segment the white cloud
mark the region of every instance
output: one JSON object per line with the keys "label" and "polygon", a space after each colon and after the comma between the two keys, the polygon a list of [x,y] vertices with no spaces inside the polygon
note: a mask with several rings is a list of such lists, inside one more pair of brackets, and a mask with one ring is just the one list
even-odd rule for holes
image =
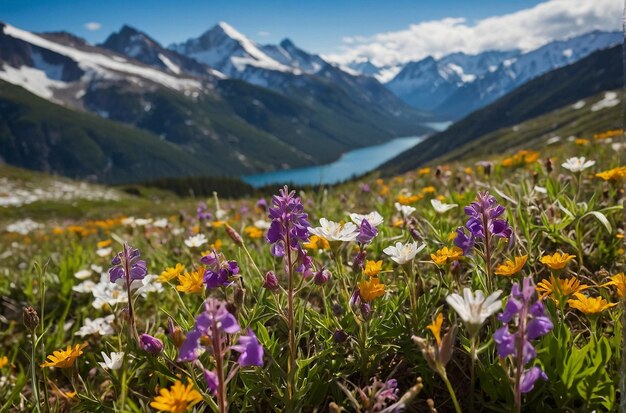
{"label": "white cloud", "polygon": [[623,0],[550,0],[533,7],[509,14],[491,17],[471,23],[464,18],[452,17],[413,24],[401,31],[381,33],[369,37],[355,36],[345,37],[339,53],[324,56],[329,60],[342,64],[361,58],[368,58],[378,65],[393,65],[430,56],[439,57],[454,52],[460,51],[473,54],[488,50],[508,50],[512,49],[531,50],[557,39],[564,39],[594,30],[620,30],[623,5]]}
{"label": "white cloud", "polygon": [[88,30],[91,31],[95,31],[99,30],[102,26],[101,23],[95,22],[87,22],[89,23],[85,23],[84,27]]}
{"label": "white cloud", "polygon": [[269,32],[265,31],[259,31],[258,34],[258,36],[263,37],[267,37],[271,34]]}

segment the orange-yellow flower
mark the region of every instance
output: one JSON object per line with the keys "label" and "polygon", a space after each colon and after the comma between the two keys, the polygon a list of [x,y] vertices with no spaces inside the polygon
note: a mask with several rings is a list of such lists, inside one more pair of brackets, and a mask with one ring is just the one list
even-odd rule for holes
{"label": "orange-yellow flower", "polygon": [[432,186],[427,186],[422,189],[422,193],[434,193],[436,192],[436,188]]}
{"label": "orange-yellow flower", "polygon": [[83,354],[82,349],[86,347],[87,343],[78,344],[73,347],[68,345],[65,351],[62,349],[54,351],[52,355],[48,355],[47,358],[48,360],[41,364],[40,367],[51,367],[68,368],[72,366],[76,358]]}
{"label": "orange-yellow flower", "polygon": [[400,204],[404,205],[408,205],[416,202],[423,198],[423,195],[407,195],[399,194],[396,199]]}
{"label": "orange-yellow flower", "polygon": [[244,230],[244,231],[250,238],[257,239],[263,237],[264,233],[264,231],[256,227],[252,226],[247,226]]}
{"label": "orange-yellow flower", "polygon": [[601,297],[588,297],[580,293],[575,293],[575,299],[568,300],[568,304],[573,308],[577,309],[582,312],[586,314],[591,315],[597,314],[607,309],[617,305],[617,303],[609,303]]}
{"label": "orange-yellow flower", "polygon": [[364,274],[367,276],[374,277],[378,275],[381,271],[382,269],[382,265],[383,261],[381,260],[377,261],[368,260],[366,263],[364,270]]}
{"label": "orange-yellow flower", "polygon": [[575,139],[575,144],[578,145],[586,145],[590,143],[591,142],[587,139],[581,138],[577,138],[579,139]]}
{"label": "orange-yellow flower", "polygon": [[611,281],[602,285],[603,286],[616,286],[617,296],[621,298],[626,297],[626,277],[623,272],[615,275],[611,277]]}
{"label": "orange-yellow flower", "polygon": [[579,280],[574,277],[567,279],[556,278],[552,273],[550,277],[551,278],[542,280],[537,284],[536,289],[539,294],[539,298],[542,299],[549,297],[558,305],[560,300],[567,298],[572,295],[580,292],[588,288],[586,284],[581,284]]}
{"label": "orange-yellow flower", "polygon": [[426,175],[430,174],[431,170],[429,167],[425,167],[418,170],[418,174],[421,175]]}
{"label": "orange-yellow flower", "polygon": [[309,238],[309,242],[308,243],[304,243],[303,245],[306,249],[315,250],[322,249],[326,250],[330,249],[330,245],[328,241],[325,239],[321,237],[315,235],[311,235]]}
{"label": "orange-yellow flower", "polygon": [[190,273],[186,272],[182,275],[178,275],[178,280],[180,284],[175,288],[179,291],[189,293],[200,293],[203,291],[203,287],[205,268],[200,266],[197,270]]}
{"label": "orange-yellow flower", "polygon": [[185,269],[184,265],[180,263],[176,263],[175,267],[167,267],[160,275],[157,280],[162,283],[168,282],[182,274]]}
{"label": "orange-yellow flower", "polygon": [[367,302],[370,302],[379,297],[383,296],[385,292],[385,285],[380,283],[379,279],[376,277],[372,277],[367,281],[363,281],[358,284],[359,292],[361,299]]}
{"label": "orange-yellow flower", "polygon": [[193,383],[188,383],[186,387],[182,382],[177,380],[173,386],[168,389],[163,388],[150,404],[150,406],[162,412],[182,413],[203,400],[202,396],[198,391],[194,389]]}
{"label": "orange-yellow flower", "polygon": [[431,254],[431,259],[438,265],[444,265],[448,261],[457,261],[463,259],[463,251],[460,247],[455,246],[449,249],[449,248],[445,246],[438,250],[437,250],[435,254]]}
{"label": "orange-yellow flower", "polygon": [[1,357],[0,358],[0,368],[2,368],[9,364],[9,360],[7,356],[3,356]]}
{"label": "orange-yellow flower", "polygon": [[515,257],[513,262],[513,260],[507,260],[502,264],[498,266],[495,270],[495,274],[505,276],[511,276],[519,272],[523,267],[527,261],[529,255],[523,255],[525,256]]}
{"label": "orange-yellow flower", "polygon": [[573,260],[577,256],[564,253],[556,252],[552,255],[547,255],[542,257],[540,261],[549,268],[553,270],[560,270],[564,268],[569,261]]}
{"label": "orange-yellow flower", "polygon": [[626,177],[626,166],[620,166],[622,167],[617,167],[609,170],[598,173],[595,176],[602,179],[606,181],[617,181],[622,179]]}
{"label": "orange-yellow flower", "polygon": [[104,248],[109,246],[112,244],[112,240],[110,239],[106,239],[108,240],[104,240],[97,243],[97,248]]}
{"label": "orange-yellow flower", "polygon": [[443,314],[439,313],[435,319],[432,324],[428,325],[427,327],[432,333],[437,343],[438,347],[441,345],[441,329],[443,322]]}

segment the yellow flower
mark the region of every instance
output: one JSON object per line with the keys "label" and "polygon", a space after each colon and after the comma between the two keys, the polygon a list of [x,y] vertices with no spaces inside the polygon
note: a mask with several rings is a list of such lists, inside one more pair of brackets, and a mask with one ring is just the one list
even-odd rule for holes
{"label": "yellow flower", "polygon": [[97,243],[97,248],[105,248],[111,245],[112,244],[112,240],[110,239],[106,239],[108,240],[104,240]]}
{"label": "yellow flower", "polygon": [[430,174],[431,170],[429,167],[425,167],[418,170],[418,174],[421,175],[426,175]]}
{"label": "yellow flower", "polygon": [[378,275],[382,269],[382,260],[377,261],[367,260],[365,265],[364,274],[371,277],[374,277]]}
{"label": "yellow flower", "polygon": [[423,196],[419,195],[405,195],[401,194],[396,197],[397,202],[403,205],[408,205],[416,202],[420,200]]}
{"label": "yellow flower", "polygon": [[404,220],[400,219],[396,219],[392,221],[391,226],[398,228],[404,226],[405,223]]}
{"label": "yellow flower", "polygon": [[590,143],[591,142],[587,139],[581,138],[577,138],[579,139],[575,139],[575,144],[578,145],[586,145]]}
{"label": "yellow flower", "polygon": [[552,255],[543,256],[540,261],[549,268],[553,270],[560,270],[564,268],[569,261],[573,260],[577,256],[563,253],[556,252]]}
{"label": "yellow flower", "polygon": [[150,404],[151,407],[163,412],[182,413],[203,400],[202,396],[198,391],[194,389],[193,383],[188,383],[186,387],[182,382],[177,380],[173,386],[168,389],[163,388]]}
{"label": "yellow flower", "polygon": [[168,282],[182,274],[185,269],[184,265],[180,263],[176,263],[175,267],[167,267],[160,275],[157,280],[162,283]]}
{"label": "yellow flower", "polygon": [[463,259],[463,251],[460,247],[455,246],[449,249],[449,248],[445,246],[441,249],[437,250],[435,254],[431,254],[431,258],[438,266],[444,265],[448,261],[457,261]]}
{"label": "yellow flower", "polygon": [[622,179],[626,177],[626,166],[617,167],[606,171],[604,171],[596,174],[596,177],[600,178],[606,181],[617,181]]}
{"label": "yellow flower", "polygon": [[472,175],[473,173],[473,169],[470,167],[466,167],[465,166],[464,171],[467,175]]}
{"label": "yellow flower", "polygon": [[221,221],[220,220],[212,222],[211,226],[214,228],[219,228],[225,225],[226,223],[225,221]]}
{"label": "yellow flower", "polygon": [[244,230],[244,231],[250,238],[257,239],[263,237],[264,233],[264,231],[256,227],[252,226],[247,226]]}
{"label": "yellow flower", "polygon": [[367,302],[370,302],[379,297],[384,295],[385,291],[385,285],[380,283],[379,279],[376,276],[367,281],[363,281],[359,283],[359,293],[362,299]]}
{"label": "yellow flower", "polygon": [[66,391],[68,392],[63,392],[64,396],[65,396],[69,399],[74,399],[77,394],[75,391]]}
{"label": "yellow flower", "polygon": [[201,293],[203,289],[204,276],[205,268],[201,266],[195,271],[190,273],[186,272],[182,275],[178,275],[178,280],[180,284],[175,288],[179,291],[189,293]]}
{"label": "yellow flower", "polygon": [[592,315],[597,314],[607,309],[617,305],[617,303],[609,303],[601,297],[587,297],[580,293],[575,293],[575,299],[568,300],[568,304],[573,308],[577,309],[583,313]]}
{"label": "yellow flower", "polygon": [[48,355],[47,358],[50,361],[46,361],[39,366],[42,367],[52,367],[67,368],[71,367],[75,359],[82,355],[83,353],[82,349],[86,347],[87,343],[77,344],[73,348],[68,345],[66,350],[61,349],[54,351],[52,355]]}
{"label": "yellow flower", "polygon": [[610,286],[615,286],[617,291],[617,296],[623,299],[626,295],[626,277],[623,272],[615,275],[611,277],[611,281],[602,285],[603,287]]}
{"label": "yellow flower", "polygon": [[612,137],[619,136],[624,134],[624,130],[622,129],[617,129],[613,130],[610,130],[603,132],[595,134],[593,137],[598,140],[607,139]]}
{"label": "yellow flower", "polygon": [[513,261],[507,259],[504,264],[499,265],[495,270],[495,274],[505,276],[511,276],[515,274],[521,270],[527,261],[529,255],[523,255],[525,256],[515,257]]}
{"label": "yellow flower", "polygon": [[427,328],[431,331],[434,336],[438,346],[438,348],[441,344],[441,329],[443,322],[443,314],[439,313],[433,323],[427,326]]}
{"label": "yellow flower", "polygon": [[322,237],[317,236],[312,234],[309,238],[309,242],[308,243],[304,243],[303,245],[306,249],[315,250],[322,249],[326,250],[330,249],[330,245],[328,241]]}
{"label": "yellow flower", "polygon": [[427,186],[422,189],[422,193],[434,193],[436,192],[436,188],[432,186]]}
{"label": "yellow flower", "polygon": [[448,236],[448,238],[447,236],[448,241],[454,240],[456,238],[457,234],[457,232],[456,231],[452,231]]}
{"label": "yellow flower", "polygon": [[581,284],[579,280],[574,277],[567,279],[563,279],[556,277],[552,274],[549,279],[544,279],[537,284],[536,289],[539,294],[539,298],[543,300],[549,296],[558,306],[559,301],[572,295],[580,292],[588,288],[586,284]]}
{"label": "yellow flower", "polygon": [[52,231],[54,235],[59,235],[64,233],[64,229],[60,227],[54,227]]}
{"label": "yellow flower", "polygon": [[0,357],[0,368],[2,368],[9,364],[9,360],[7,356],[2,356],[4,357]]}

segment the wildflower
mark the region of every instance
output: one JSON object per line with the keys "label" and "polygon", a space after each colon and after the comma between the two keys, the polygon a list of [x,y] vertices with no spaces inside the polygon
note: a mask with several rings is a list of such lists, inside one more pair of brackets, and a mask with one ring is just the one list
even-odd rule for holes
{"label": "wildflower", "polygon": [[103,352],[100,352],[103,358],[103,362],[97,362],[101,367],[106,370],[117,370],[121,368],[123,363],[123,359],[125,354],[124,352],[111,352],[110,356]]}
{"label": "wildflower", "polygon": [[111,324],[112,324],[116,316],[112,314],[102,318],[97,318],[93,320],[86,318],[82,327],[74,334],[79,336],[84,337],[88,335],[97,334],[101,336],[113,335],[115,332]]}
{"label": "wildflower", "polygon": [[439,313],[433,322],[429,325],[426,328],[431,331],[435,339],[438,346],[440,346],[441,342],[441,329],[443,322],[443,314]]}
{"label": "wildflower", "polygon": [[626,277],[623,272],[615,275],[611,277],[611,281],[602,285],[603,287],[612,286],[616,286],[617,296],[623,299],[626,295]]}
{"label": "wildflower", "polygon": [[376,226],[371,225],[367,219],[362,219],[357,237],[357,241],[362,244],[367,244],[371,242],[373,238],[377,236],[378,232]]}
{"label": "wildflower", "polygon": [[303,247],[307,249],[313,250],[322,249],[327,250],[331,247],[329,243],[326,239],[319,237],[315,235],[311,235],[309,239],[309,242],[303,244]]}
{"label": "wildflower", "polygon": [[202,263],[207,265],[203,278],[207,288],[215,288],[221,286],[228,286],[232,284],[230,277],[239,273],[238,263],[234,260],[228,261],[224,258],[223,254],[214,252],[204,256],[201,260]]}
{"label": "wildflower", "polygon": [[112,261],[113,266],[109,270],[110,280],[113,284],[119,279],[126,278],[126,283],[130,284],[133,280],[142,280],[147,273],[146,264],[145,260],[139,260],[141,254],[139,250],[131,247],[128,243],[125,243],[122,251],[115,256]]}
{"label": "wildflower", "polygon": [[419,169],[418,172],[419,175],[427,175],[431,173],[431,169],[429,167],[426,167]]}
{"label": "wildflower", "polygon": [[422,193],[435,193],[436,191],[435,187],[431,186],[427,186],[422,189]]}
{"label": "wildflower", "polygon": [[587,139],[582,138],[578,138],[574,141],[576,145],[586,145],[590,143],[591,142]]}
{"label": "wildflower", "polygon": [[184,241],[185,245],[189,247],[190,248],[199,247],[207,243],[208,241],[205,235],[203,234],[199,234],[192,236],[185,240]]}
{"label": "wildflower", "polygon": [[182,413],[203,400],[202,395],[193,388],[193,383],[188,383],[186,387],[178,379],[173,386],[168,389],[163,388],[150,404],[150,406],[160,411],[175,413]]}
{"label": "wildflower", "polygon": [[23,323],[27,329],[31,331],[35,330],[38,325],[40,320],[36,310],[32,306],[27,306],[23,308]]}
{"label": "wildflower", "polygon": [[[538,367],[532,367],[524,371],[525,366],[535,357],[536,353],[531,341],[543,336],[553,329],[553,325],[549,317],[545,315],[545,308],[540,300],[534,300],[535,288],[531,277],[524,277],[521,286],[517,282],[513,284],[511,294],[503,311],[497,318],[506,325],[496,331],[493,336],[497,346],[498,355],[503,358],[512,355],[517,361],[517,355],[521,353],[520,365],[516,360],[514,366],[517,371],[523,370],[520,379],[515,382],[515,398],[517,406],[521,405],[521,394],[531,391],[536,380],[540,378],[547,380],[545,373]],[[513,324],[518,328],[512,334],[509,329]]]}
{"label": "wildflower", "polygon": [[402,205],[407,206],[420,200],[422,196],[420,195],[407,195],[401,194],[396,197],[397,203],[398,203]]}
{"label": "wildflower", "polygon": [[362,300],[368,303],[379,297],[383,296],[385,292],[385,285],[380,283],[379,279],[377,277],[373,277],[367,281],[363,281],[359,283],[359,295]]}
{"label": "wildflower", "polygon": [[365,250],[359,250],[354,259],[352,265],[355,270],[361,269],[364,267],[365,261],[367,254]]}
{"label": "wildflower", "polygon": [[208,210],[206,203],[199,203],[197,209],[197,219],[201,221],[204,220],[211,220],[213,217],[211,213]]}
{"label": "wildflower", "polygon": [[564,162],[561,166],[566,169],[572,172],[577,173],[581,172],[590,167],[596,164],[596,162],[592,160],[588,160],[584,157],[571,157]]}
{"label": "wildflower", "polygon": [[420,251],[425,248],[426,244],[418,246],[417,242],[402,244],[401,242],[397,242],[395,246],[389,246],[382,251],[389,256],[395,262],[401,265],[405,264],[413,260]]}
{"label": "wildflower", "polygon": [[96,250],[96,255],[98,255],[100,257],[105,257],[110,256],[113,250],[112,251],[112,247],[108,247],[106,248],[101,248]]}
{"label": "wildflower", "polygon": [[407,219],[412,213],[416,211],[416,208],[407,205],[403,205],[397,202],[394,205],[397,211],[400,212],[404,219]]}
{"label": "wildflower", "polygon": [[74,277],[80,280],[84,280],[90,277],[92,273],[92,271],[88,269],[83,269],[74,273]]}
{"label": "wildflower", "polygon": [[335,241],[341,241],[346,242],[355,241],[359,235],[359,231],[354,223],[350,222],[345,224],[329,221],[325,218],[321,218],[319,222],[321,226],[314,228],[309,228],[309,233],[325,239],[330,242]]}
{"label": "wildflower", "polygon": [[163,350],[163,342],[159,339],[150,335],[144,333],[139,336],[139,346],[145,351],[151,354],[156,355],[160,354]]}
{"label": "wildflower", "polygon": [[444,203],[440,200],[436,199],[431,199],[431,204],[433,208],[434,208],[436,212],[442,214],[448,211],[457,207],[458,207],[458,204],[448,204]]}
{"label": "wildflower", "polygon": [[507,221],[499,218],[505,211],[504,207],[498,204],[494,197],[486,193],[478,193],[476,200],[470,205],[464,208],[465,213],[469,218],[465,225],[469,232],[469,236],[467,236],[463,227],[459,227],[455,239],[455,245],[462,249],[465,255],[468,255],[473,247],[476,239],[487,239],[493,236],[508,239],[512,236],[512,230]]}
{"label": "wildflower", "polygon": [[499,298],[502,292],[500,289],[485,298],[483,291],[479,290],[473,292],[468,288],[464,288],[462,297],[458,294],[454,293],[446,297],[446,301],[457,313],[462,320],[466,328],[472,337],[476,335],[486,320],[492,315],[502,308],[502,303]]}
{"label": "wildflower", "polygon": [[544,299],[549,297],[558,305],[561,300],[588,288],[586,284],[581,284],[579,280],[574,277],[566,280],[554,276],[554,274],[551,274],[550,278],[542,280],[538,283],[536,288],[540,299]]}
{"label": "wildflower", "polygon": [[626,166],[620,166],[622,167],[617,167],[609,170],[598,173],[595,176],[602,179],[606,181],[618,181],[626,177]]}
{"label": "wildflower", "polygon": [[183,264],[179,263],[178,263],[173,267],[168,267],[162,272],[158,278],[158,281],[163,283],[168,282],[175,278],[177,278],[184,272],[185,268]]}
{"label": "wildflower", "polygon": [[214,371],[210,371],[206,369],[203,369],[203,374],[209,391],[212,395],[216,395],[219,387],[219,380],[218,375]]}
{"label": "wildflower", "polygon": [[573,308],[577,309],[585,314],[589,315],[593,315],[597,314],[617,305],[617,303],[609,303],[601,297],[588,297],[580,293],[575,293],[574,296],[576,298],[568,300],[568,304]]}
{"label": "wildflower", "polygon": [[331,275],[330,271],[324,268],[322,268],[322,269],[316,272],[314,276],[314,283],[317,285],[322,285],[329,281]]}
{"label": "wildflower", "polygon": [[106,240],[100,241],[96,243],[97,248],[103,248],[111,246],[112,242],[111,238]]}
{"label": "wildflower", "polygon": [[196,317],[194,328],[187,333],[186,339],[180,349],[179,356],[179,361],[195,361],[202,350],[199,345],[201,336],[212,336],[215,330],[224,332],[228,334],[233,334],[240,331],[240,327],[235,317],[228,311],[223,303],[213,298],[205,300],[203,312]]}
{"label": "wildflower", "polygon": [[462,259],[463,254],[463,250],[459,247],[455,246],[449,249],[445,246],[441,249],[437,250],[435,254],[431,254],[431,259],[438,265],[444,265],[448,261],[457,261]]}
{"label": "wildflower", "polygon": [[253,331],[249,327],[246,335],[239,336],[238,343],[239,344],[231,346],[231,349],[241,353],[237,361],[241,367],[252,366],[263,366],[263,359],[264,351]]}
{"label": "wildflower", "polygon": [[514,260],[507,260],[502,264],[495,268],[495,275],[511,276],[519,272],[523,267],[527,261],[529,255],[523,255],[525,256],[514,257]]}
{"label": "wildflower", "polygon": [[264,233],[265,232],[261,229],[254,226],[247,226],[244,230],[247,236],[253,239],[258,239],[263,237]]}
{"label": "wildflower", "polygon": [[542,263],[552,270],[560,270],[564,269],[568,262],[577,257],[566,253],[555,252],[553,255],[549,255],[543,256],[540,260]]}
{"label": "wildflower", "polygon": [[363,214],[365,215],[353,213],[350,214],[351,221],[357,225],[357,226],[361,226],[362,220],[367,220],[370,225],[377,227],[383,223],[384,219],[377,211],[373,211],[368,214]]}
{"label": "wildflower", "polygon": [[197,270],[190,272],[186,272],[182,275],[178,275],[179,285],[175,288],[179,291],[187,293],[200,293],[203,291],[205,275],[205,268],[201,266]]}
{"label": "wildflower", "polygon": [[279,283],[277,278],[274,272],[272,271],[268,271],[265,276],[263,287],[270,290],[274,291],[278,289],[279,287]]}
{"label": "wildflower", "polygon": [[382,260],[376,261],[372,261],[368,260],[367,262],[366,260],[365,268],[363,273],[367,276],[374,277],[378,275],[381,271],[382,269],[382,265],[383,261]]}
{"label": "wildflower", "polygon": [[46,361],[39,366],[43,368],[48,367],[68,368],[72,366],[74,362],[79,356],[83,354],[83,349],[87,346],[87,342],[82,344],[78,344],[73,347],[68,345],[65,351],[62,349],[54,351],[52,355],[47,356],[48,361]]}
{"label": "wildflower", "polygon": [[7,356],[3,356],[1,357],[0,358],[0,369],[3,368],[9,364],[9,360]]}

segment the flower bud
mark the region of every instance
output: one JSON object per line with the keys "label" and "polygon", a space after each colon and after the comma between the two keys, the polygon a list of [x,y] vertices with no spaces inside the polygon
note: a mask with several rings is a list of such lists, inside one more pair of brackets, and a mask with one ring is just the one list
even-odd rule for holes
{"label": "flower bud", "polygon": [[168,321],[168,332],[176,348],[180,348],[184,342],[186,338],[185,334],[179,326],[174,326],[173,320],[170,318]]}
{"label": "flower bud", "polygon": [[314,283],[317,285],[322,285],[326,283],[329,279],[331,275],[330,271],[324,268],[323,268],[314,274]]}
{"label": "flower bud", "polygon": [[360,250],[358,254],[355,257],[353,261],[353,267],[355,270],[359,270],[363,268],[365,261],[366,257],[366,253],[364,250]]}
{"label": "flower bud", "polygon": [[163,342],[159,339],[144,333],[139,336],[139,344],[142,349],[147,352],[151,354],[156,355],[160,354],[163,350]]}
{"label": "flower bud", "polygon": [[265,276],[265,281],[264,279],[263,287],[269,290],[274,291],[278,290],[279,286],[279,283],[277,278],[274,272],[272,271],[268,271]]}
{"label": "flower bud", "polygon": [[362,301],[360,306],[361,314],[361,315],[365,321],[369,321],[371,319],[372,313],[372,308],[370,303],[363,301]]}
{"label": "flower bud", "polygon": [[240,234],[233,228],[230,225],[226,224],[226,232],[227,234],[236,245],[241,246],[243,245],[243,240]]}
{"label": "flower bud", "polygon": [[34,331],[39,323],[39,319],[38,315],[36,311],[33,307],[28,306],[23,308],[23,323],[29,330]]}
{"label": "flower bud", "polygon": [[344,343],[348,338],[349,336],[344,330],[338,329],[333,333],[333,341],[338,344]]}

